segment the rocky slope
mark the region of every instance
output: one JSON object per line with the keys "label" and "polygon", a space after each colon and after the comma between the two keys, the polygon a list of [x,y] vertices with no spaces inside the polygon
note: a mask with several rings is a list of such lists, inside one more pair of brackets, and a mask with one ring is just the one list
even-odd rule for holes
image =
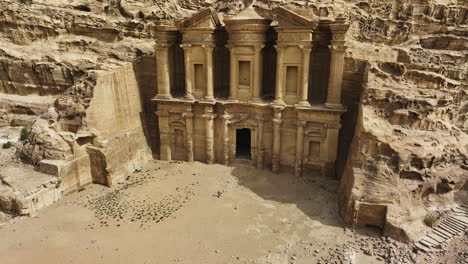
{"label": "rocky slope", "polygon": [[[327,1],[263,0],[255,2],[257,7],[269,9],[282,5],[310,17],[333,18],[343,13],[351,22],[343,88],[343,103],[348,107],[340,137],[340,158],[338,166],[342,183],[339,193],[341,214],[346,223],[353,226],[370,225],[382,228],[388,235],[408,242],[426,229],[422,221],[428,212],[450,206],[465,199],[467,189],[468,108],[467,75],[468,1],[434,0],[403,1],[399,0]],[[109,184],[151,157],[151,150],[157,156],[158,137],[149,131],[157,131],[153,106],[149,101],[155,94],[155,70],[152,38],[154,21],[179,19],[202,7],[211,6],[226,14],[234,14],[245,5],[241,1],[189,0],[143,1],[87,0],[57,1],[35,0],[28,6],[16,0],[0,0],[0,118],[3,125],[32,125],[31,133],[20,152],[22,158],[40,170],[60,177],[63,192],[71,191],[90,182]]]}
{"label": "rocky slope", "polygon": [[355,39],[351,46],[367,47],[361,43],[371,44],[377,49],[384,45],[397,52],[396,59],[369,59],[361,96],[354,136],[343,174],[340,192],[342,216],[347,223],[355,226],[368,225],[382,227],[386,234],[404,241],[412,241],[428,228],[423,224],[423,220],[431,211],[443,209],[466,200],[468,164],[467,88],[467,15],[466,2],[443,2],[429,1],[413,3],[375,2],[357,4],[361,16],[356,18],[351,36]]}

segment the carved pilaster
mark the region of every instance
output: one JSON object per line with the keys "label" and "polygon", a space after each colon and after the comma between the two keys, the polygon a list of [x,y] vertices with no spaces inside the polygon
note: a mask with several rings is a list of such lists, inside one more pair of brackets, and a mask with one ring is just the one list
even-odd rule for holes
{"label": "carved pilaster", "polygon": [[332,108],[342,108],[341,101],[341,94],[345,53],[346,49],[345,42],[345,37],[346,33],[349,28],[349,24],[345,24],[345,18],[337,18],[335,23],[329,26],[332,32],[332,39],[330,47],[330,68],[327,99],[326,106]]}
{"label": "carved pilaster", "polygon": [[214,162],[214,133],[213,120],[216,116],[217,115],[213,113],[213,110],[211,106],[207,106],[205,109],[205,114],[203,115],[203,119],[204,117],[206,121],[206,159],[207,164],[213,164]]}
{"label": "carved pilaster", "polygon": [[191,58],[190,60],[191,53],[190,53],[192,45],[188,44],[183,44],[179,46],[184,50],[184,54],[185,74],[185,87],[186,87],[184,99],[189,100],[194,100],[193,93],[193,82],[194,78],[192,74],[191,65]]}
{"label": "carved pilaster", "polygon": [[302,80],[300,85],[300,89],[298,99],[298,106],[303,107],[309,107],[310,105],[308,101],[309,74],[310,56],[310,55],[312,48],[313,47],[309,46],[300,45],[299,47],[302,49],[303,53],[303,61]]}
{"label": "carved pilaster", "polygon": [[227,45],[230,51],[230,92],[229,101],[233,102],[237,102],[238,100],[237,96],[238,94],[237,88],[238,84],[238,75],[237,60],[235,52],[235,47],[232,45]]}
{"label": "carved pilaster", "polygon": [[264,46],[265,45],[255,45],[254,48],[254,53],[255,51],[254,58],[254,72],[253,79],[254,77],[253,87],[253,91],[252,96],[253,96],[252,100],[257,102],[261,101],[260,97],[261,89],[262,66],[262,56],[261,51]]}
{"label": "carved pilaster", "polygon": [[203,44],[204,51],[205,50],[206,78],[206,87],[205,96],[204,100],[210,101],[214,101],[214,97],[213,72],[213,51],[214,45],[208,44],[204,45]]}
{"label": "carved pilaster", "polygon": [[281,113],[284,108],[282,107],[275,107],[274,110],[274,114],[273,123],[274,127],[273,132],[273,148],[272,167],[272,171],[274,172],[278,172],[280,167],[280,159],[281,137],[281,125],[283,120],[282,119],[282,113]]}
{"label": "carved pilaster", "polygon": [[193,140],[193,113],[189,112],[181,114],[186,119],[185,125],[186,123],[186,142],[187,160],[189,162],[193,162],[194,160]]}
{"label": "carved pilaster", "polygon": [[296,147],[296,155],[295,170],[295,174],[297,177],[302,176],[303,157],[304,147],[304,127],[306,126],[307,122],[302,120],[298,120],[297,125]]}
{"label": "carved pilaster", "polygon": [[230,143],[229,126],[229,122],[232,118],[233,116],[228,114],[227,112],[222,116],[223,122],[223,131],[224,135],[223,140],[223,157],[224,165],[227,166],[229,165],[229,161],[230,159],[229,155],[230,151]]}
{"label": "carved pilaster", "polygon": [[283,85],[284,81],[284,76],[285,74],[283,70],[284,56],[285,48],[288,46],[280,45],[275,45],[275,46],[277,53],[277,62],[276,75],[275,94],[275,98],[273,102],[275,104],[279,105],[283,105],[285,104],[283,100],[284,89]]}
{"label": "carved pilaster", "polygon": [[335,163],[337,158],[337,149],[338,145],[339,131],[341,128],[341,124],[339,123],[328,123],[324,125],[327,130],[326,139],[326,167],[324,168],[326,176],[334,178],[336,177],[335,167]]}
{"label": "carved pilaster", "polygon": [[166,110],[159,110],[155,113],[158,117],[159,122],[160,138],[160,159],[163,160],[170,161],[171,159],[171,150],[170,148],[171,136],[169,124],[169,112]]}
{"label": "carved pilaster", "polygon": [[169,48],[172,44],[162,43],[156,43],[155,49],[156,53],[157,71],[157,75],[158,93],[155,98],[158,99],[168,100],[172,98],[170,91],[170,80],[169,57]]}
{"label": "carved pilaster", "polygon": [[263,139],[264,123],[265,119],[262,115],[258,115],[256,119],[258,123],[258,137],[257,142],[258,147],[257,162],[257,168],[262,169],[264,166],[264,143]]}

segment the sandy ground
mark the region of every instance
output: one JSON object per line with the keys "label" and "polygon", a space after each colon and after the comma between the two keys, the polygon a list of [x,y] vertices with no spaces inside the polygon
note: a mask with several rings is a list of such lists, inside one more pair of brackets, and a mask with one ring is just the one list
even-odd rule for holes
{"label": "sandy ground", "polygon": [[[338,182],[320,178],[298,179],[288,174],[273,174],[267,171],[242,166],[231,168],[218,165],[209,166],[199,163],[169,163],[154,161],[147,165],[142,172],[134,173],[123,183],[110,188],[94,185],[86,187],[83,191],[71,195],[43,210],[36,217],[19,219],[0,228],[0,247],[1,263],[52,263],[315,263],[331,249],[352,239],[351,232],[344,229],[337,215],[335,192]],[[365,263],[380,263],[369,258]],[[367,258],[358,254],[357,258]]]}
{"label": "sandy ground", "polygon": [[344,228],[337,214],[337,204],[335,194],[338,182],[323,178],[296,178],[289,173],[277,174],[245,166],[229,167],[196,163],[187,163],[152,161],[141,171],[130,174],[126,181],[111,188],[95,185],[90,185],[43,210],[33,217],[20,217],[0,226],[0,263],[196,263],[247,263],[270,264],[351,263],[359,264],[398,263],[416,263],[418,257],[405,245],[380,237],[372,230],[361,230],[356,233]]}

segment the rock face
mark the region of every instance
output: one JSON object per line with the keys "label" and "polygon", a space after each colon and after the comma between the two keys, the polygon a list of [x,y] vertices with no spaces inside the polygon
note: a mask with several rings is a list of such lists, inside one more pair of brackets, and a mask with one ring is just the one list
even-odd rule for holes
{"label": "rock face", "polygon": [[[140,86],[140,58],[145,54],[152,54],[152,42],[148,39],[134,39],[137,34],[148,34],[149,30],[121,16],[113,16],[111,10],[107,10],[110,14],[106,18],[92,13],[82,5],[78,5],[77,10],[71,10],[62,3],[58,2],[52,5],[36,2],[30,6],[20,4],[16,1],[3,1],[1,14],[2,32],[0,43],[1,77],[0,88],[2,92],[0,103],[2,110],[2,120],[4,125],[22,125],[31,126],[29,137],[20,150],[20,155],[23,160],[34,165],[38,170],[57,176],[61,182],[61,190],[66,193],[92,182],[110,185],[128,173],[138,168],[152,156],[144,131],[145,117],[142,113],[143,99],[140,93],[146,93],[145,88],[152,85]],[[126,30],[122,28],[134,26],[138,28]],[[97,6],[92,8],[98,10]],[[116,25],[122,23],[121,27]]]}
{"label": "rock face", "polygon": [[[421,223],[427,211],[461,202],[467,190],[468,120],[467,51],[468,1],[444,0],[400,1],[351,0],[343,1],[259,1],[255,2],[260,14],[281,5],[305,16],[332,19],[342,14],[350,19],[351,28],[347,36],[348,43],[342,101],[347,107],[340,136],[338,170],[342,185],[339,191],[340,212],[346,223],[353,226],[370,225],[382,228],[386,234],[404,241],[411,241],[427,228]],[[245,6],[242,1],[187,0],[145,1],[34,0],[32,5],[25,5],[15,0],[0,0],[0,125],[32,126],[29,137],[20,150],[21,158],[42,171],[60,178],[60,190],[65,193],[91,182],[112,184],[153,156],[158,157],[158,128],[154,105],[150,100],[156,94],[156,70],[154,53],[154,21],[179,19],[202,7],[210,6],[230,16]],[[321,91],[311,91],[320,97]]]}
{"label": "rock face", "polygon": [[[460,50],[467,48],[466,29],[467,19],[465,6],[447,3],[445,7],[429,1],[424,4],[396,3],[375,4],[359,4],[359,12],[366,15],[359,18],[353,35],[357,41],[377,45],[389,45],[390,49],[377,48],[385,56],[397,51],[397,56],[376,57],[367,55],[368,66],[363,84],[354,135],[343,173],[340,191],[340,211],[346,223],[356,226],[370,225],[382,228],[386,234],[403,241],[412,241],[427,229],[422,222],[428,210],[461,202],[462,193],[466,192],[468,143],[466,120],[467,94],[467,57]],[[350,58],[365,59],[351,49]],[[358,50],[361,43],[352,43]],[[387,10],[383,14],[380,8]]]}

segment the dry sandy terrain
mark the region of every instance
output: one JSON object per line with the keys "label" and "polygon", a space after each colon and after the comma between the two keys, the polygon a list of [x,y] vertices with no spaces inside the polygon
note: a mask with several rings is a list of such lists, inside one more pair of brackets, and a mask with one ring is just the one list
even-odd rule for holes
{"label": "dry sandy terrain", "polygon": [[[416,263],[420,261],[453,259],[454,263],[464,257],[463,248],[467,248],[465,239],[447,254],[417,255],[407,246],[386,238],[378,238],[373,230],[362,230],[356,233],[344,228],[337,214],[335,193],[338,182],[322,178],[296,178],[287,173],[277,174],[245,166],[229,167],[196,163],[187,163],[152,161],[142,171],[131,174],[126,181],[111,188],[95,185],[88,186],[82,190],[66,197],[33,217],[19,217],[0,227],[0,246],[1,264],[18,263],[232,263],[257,263],[261,264],[306,263]],[[432,263],[450,263],[437,261]]]}
{"label": "dry sandy terrain", "polygon": [[[324,179],[298,180],[288,174],[275,174],[246,167],[228,168],[220,165],[210,166],[198,163],[191,164],[154,161],[147,165],[142,172],[132,174],[125,183],[109,188],[95,185],[86,187],[83,191],[71,195],[40,212],[36,217],[19,219],[0,228],[0,252],[2,264],[35,262],[46,263],[263,263],[314,263],[334,248],[349,241],[354,236],[343,228],[337,215],[335,192],[337,182]],[[364,263],[380,263],[369,256]],[[365,258],[368,256],[357,254],[357,258]],[[356,254],[349,250],[350,257]]]}

